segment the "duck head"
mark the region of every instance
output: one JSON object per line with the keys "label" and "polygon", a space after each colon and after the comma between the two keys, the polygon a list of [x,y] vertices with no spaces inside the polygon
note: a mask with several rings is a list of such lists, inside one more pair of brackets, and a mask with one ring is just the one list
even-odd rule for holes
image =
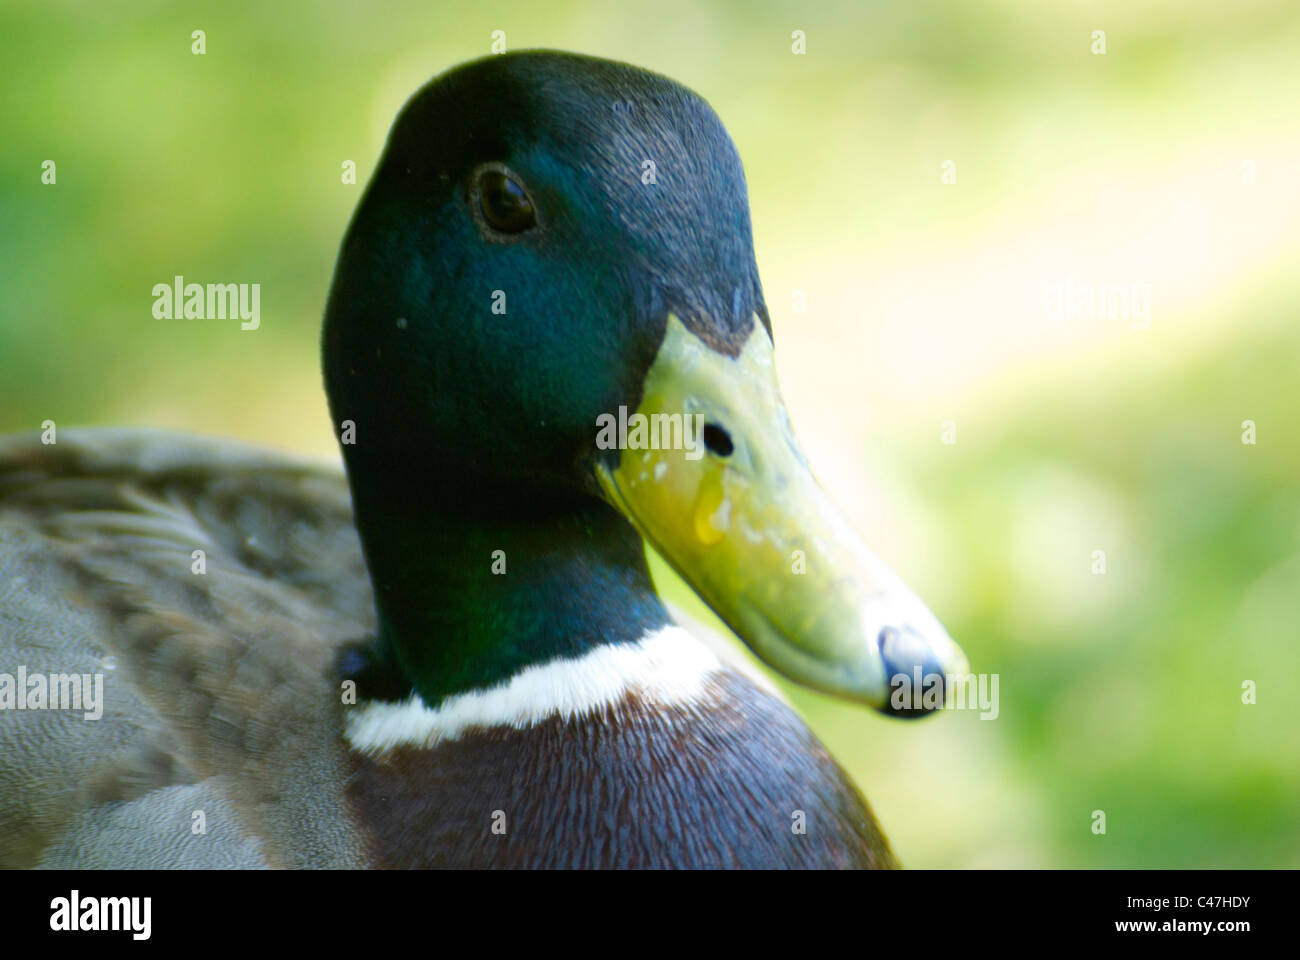
{"label": "duck head", "polygon": [[[462,539],[475,537],[469,517],[505,528],[553,529],[558,539],[523,540],[562,566],[560,529],[608,543],[580,564],[595,578],[604,563],[631,571],[610,578],[610,597],[641,577],[645,565],[635,537],[600,532],[630,522],[764,662],[798,683],[906,716],[916,708],[891,701],[891,677],[962,673],[966,662],[943,628],[911,591],[864,546],[815,481],[791,431],[774,372],[772,331],[755,263],[744,173],[734,145],[709,104],[672,80],[622,64],[561,53],[528,52],[488,58],[453,70],[425,86],[405,105],[344,241],[324,324],[324,370],[385,633],[410,634],[418,605],[493,606],[476,583],[441,566],[437,575],[411,552],[456,550],[447,537],[422,541],[413,530],[449,526]],[[440,641],[398,637],[398,658],[410,674],[459,668],[413,648]],[[509,659],[536,618],[522,609],[490,655]],[[474,542],[475,563],[487,577],[491,539]],[[586,597],[571,614],[580,621],[599,600]]]}

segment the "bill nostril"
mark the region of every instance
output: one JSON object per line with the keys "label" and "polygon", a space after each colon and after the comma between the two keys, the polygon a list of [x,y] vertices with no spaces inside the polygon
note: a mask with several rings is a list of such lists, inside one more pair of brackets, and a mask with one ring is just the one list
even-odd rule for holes
{"label": "bill nostril", "polygon": [[729,433],[723,428],[717,424],[709,423],[703,427],[703,439],[706,446],[710,451],[721,457],[728,457],[734,452],[734,445]]}
{"label": "bill nostril", "polygon": [[890,692],[887,712],[899,717],[914,718],[926,715],[943,706],[946,695],[946,679],[939,664],[924,645],[908,642],[909,638],[892,625],[880,628],[877,640]]}

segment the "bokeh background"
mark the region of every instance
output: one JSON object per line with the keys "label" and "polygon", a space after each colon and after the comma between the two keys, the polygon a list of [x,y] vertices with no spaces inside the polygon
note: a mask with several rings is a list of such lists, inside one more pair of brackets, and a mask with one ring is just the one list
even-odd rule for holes
{"label": "bokeh background", "polygon": [[[45,0],[0,7],[0,208],[0,431],[109,422],[185,428],[336,458],[318,373],[318,327],[338,243],[400,104],[432,74],[489,52],[492,30],[504,30],[509,48],[556,47],[621,59],[671,75],[709,98],[734,136],[749,177],[758,258],[777,336],[782,378],[797,430],[824,483],[874,545],[946,622],[979,671],[1000,674],[1000,717],[955,713],[904,724],[797,689],[790,696],[862,785],[905,864],[915,867],[1300,867],[1300,381],[1300,8],[1292,1],[1163,0],[1046,4],[1033,0],[843,3],[390,3],[73,3]],[[179,273],[198,281],[260,282],[262,329],[244,334],[235,322],[153,319],[151,287]],[[1053,316],[1047,291],[1065,281],[1150,288],[1150,327],[1119,317]],[[689,604],[683,588],[658,566],[666,592]],[[341,161],[356,161],[359,184],[340,183]],[[206,30],[207,54],[191,54],[191,30]],[[1107,835],[1091,833],[1092,810],[1107,812]],[[1241,704],[1242,681],[1258,684],[1258,704]],[[57,185],[40,183],[45,159],[57,161]],[[807,54],[791,54],[794,29],[806,31]],[[1243,420],[1256,422],[1257,444],[1241,443]],[[1106,31],[1106,55],[1092,54],[1093,30]],[[1107,573],[1093,573],[1093,550],[1106,551]]]}

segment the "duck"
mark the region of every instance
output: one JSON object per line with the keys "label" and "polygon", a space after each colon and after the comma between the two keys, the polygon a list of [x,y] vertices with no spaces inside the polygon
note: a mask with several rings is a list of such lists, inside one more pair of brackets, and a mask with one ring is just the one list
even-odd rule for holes
{"label": "duck", "polygon": [[60,868],[896,868],[899,863],[860,789],[770,681],[674,611],[657,590],[645,553],[652,546],[760,661],[792,682],[902,718],[935,711],[894,695],[899,676],[945,677],[965,669],[964,655],[932,613],[861,540],[821,488],[795,438],[775,375],[773,330],[757,272],[743,163],[720,118],[702,97],[659,73],[592,56],[539,49],[473,60],[432,79],[402,108],[342,241],[321,330],[323,379],[343,467],[210,437],[131,427],[70,428],[0,438],[0,866]]}

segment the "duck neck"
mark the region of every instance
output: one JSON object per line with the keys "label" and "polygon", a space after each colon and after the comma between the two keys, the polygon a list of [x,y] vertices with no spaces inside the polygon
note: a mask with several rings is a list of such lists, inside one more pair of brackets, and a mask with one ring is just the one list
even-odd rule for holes
{"label": "duck neck", "polygon": [[413,481],[410,467],[377,479],[352,475],[354,507],[375,594],[381,632],[376,657],[401,673],[428,706],[435,706],[449,696],[496,685],[534,664],[581,655],[601,645],[633,642],[670,621],[651,581],[640,537],[626,520],[608,505],[592,497],[532,495],[527,489],[497,489],[481,484],[454,486],[430,480],[425,473]]}

